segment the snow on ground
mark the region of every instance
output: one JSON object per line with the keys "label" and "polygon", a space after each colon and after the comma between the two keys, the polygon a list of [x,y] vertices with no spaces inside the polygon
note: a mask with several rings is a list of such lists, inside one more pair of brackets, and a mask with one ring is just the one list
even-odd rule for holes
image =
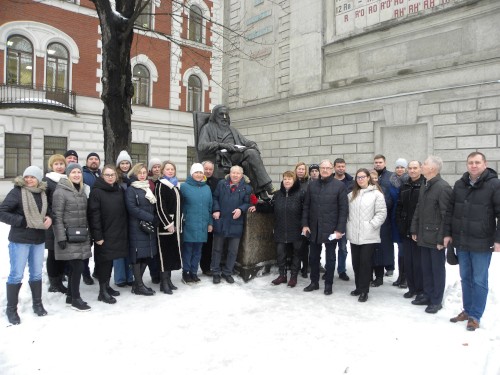
{"label": "snow on ground", "polygon": [[[333,295],[325,296],[321,290],[310,293],[301,291],[309,282],[300,277],[296,289],[269,285],[275,274],[258,278],[246,284],[238,276],[234,285],[227,284],[213,285],[210,278],[201,275],[202,283],[195,286],[186,286],[180,282],[180,271],[174,273],[172,282],[180,288],[172,296],[161,294],[155,284],[156,295],[151,297],[132,295],[129,288],[118,288],[122,294],[114,306],[97,301],[98,286],[81,286],[82,297],[92,306],[92,312],[80,313],[65,306],[65,295],[47,292],[48,282],[44,268],[44,305],[49,314],[45,317],[35,316],[32,311],[27,269],[20,295],[19,314],[22,321],[20,326],[10,326],[4,314],[6,303],[5,287],[0,286],[0,374],[132,374],[137,375],[170,373],[195,374],[269,374],[273,373],[300,374],[313,372],[327,374],[479,374],[500,375],[500,254],[494,254],[490,269],[490,292],[487,306],[479,331],[467,332],[465,323],[450,323],[448,319],[461,312],[461,293],[457,266],[447,266],[447,285],[443,309],[435,315],[426,314],[423,307],[414,306],[402,296],[405,291],[391,285],[397,276],[386,278],[383,286],[371,289],[368,302],[363,304],[348,294],[354,287],[352,267],[348,264],[349,283],[335,278]],[[5,284],[9,272],[8,239],[8,226],[0,223],[0,278],[0,284]],[[150,278],[145,276],[146,285],[152,286]]]}

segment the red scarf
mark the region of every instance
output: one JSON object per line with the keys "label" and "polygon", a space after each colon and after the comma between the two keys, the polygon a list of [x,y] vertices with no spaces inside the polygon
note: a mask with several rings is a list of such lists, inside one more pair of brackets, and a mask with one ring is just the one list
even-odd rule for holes
{"label": "red scarf", "polygon": [[230,189],[230,192],[233,193],[239,185],[239,183],[232,186],[231,187],[232,182],[230,179],[230,187],[229,185]]}

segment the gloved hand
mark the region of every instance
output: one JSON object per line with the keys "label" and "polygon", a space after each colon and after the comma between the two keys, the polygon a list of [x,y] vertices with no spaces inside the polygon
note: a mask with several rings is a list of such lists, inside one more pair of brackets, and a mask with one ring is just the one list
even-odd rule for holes
{"label": "gloved hand", "polygon": [[155,217],[152,222],[152,225],[156,228],[158,228],[160,225],[160,221],[158,217]]}
{"label": "gloved hand", "polygon": [[230,144],[225,143],[221,143],[220,145],[219,143],[219,148],[221,149],[225,149],[229,152],[235,152],[236,150],[234,146]]}
{"label": "gloved hand", "polygon": [[63,250],[66,248],[66,241],[59,241],[58,244],[62,251]]}

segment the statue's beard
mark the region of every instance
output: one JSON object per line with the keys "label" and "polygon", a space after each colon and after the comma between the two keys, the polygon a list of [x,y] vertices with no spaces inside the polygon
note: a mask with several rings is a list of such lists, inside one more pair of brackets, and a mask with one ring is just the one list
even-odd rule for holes
{"label": "statue's beard", "polygon": [[219,122],[218,122],[221,127],[227,127],[229,126],[228,121],[224,119],[225,120],[219,120]]}

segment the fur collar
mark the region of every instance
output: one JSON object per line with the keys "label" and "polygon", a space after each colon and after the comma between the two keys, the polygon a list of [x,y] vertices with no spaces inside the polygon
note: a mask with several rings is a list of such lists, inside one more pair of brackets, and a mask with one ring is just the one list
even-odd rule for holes
{"label": "fur collar", "polygon": [[[250,179],[245,175],[243,175],[244,181],[248,184],[250,184]],[[226,180],[230,180],[230,174],[227,174],[224,179]]]}
{"label": "fur collar", "polygon": [[[22,176],[18,176],[13,180],[13,184],[22,188],[25,187],[27,187],[27,184]],[[47,186],[47,182],[43,181],[40,181],[37,187],[38,188],[44,191],[46,190]]]}
{"label": "fur collar", "polygon": [[164,178],[162,178],[158,181],[171,189],[175,188],[174,187],[174,186],[171,182]]}

